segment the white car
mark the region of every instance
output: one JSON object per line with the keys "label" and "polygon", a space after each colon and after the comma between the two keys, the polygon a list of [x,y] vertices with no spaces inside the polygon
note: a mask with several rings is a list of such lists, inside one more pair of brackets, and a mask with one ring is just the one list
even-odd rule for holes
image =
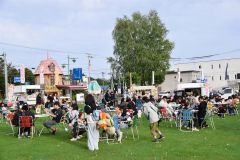
{"label": "white car", "polygon": [[165,95],[168,99],[171,95],[172,94],[168,91],[160,91],[159,94],[159,96],[164,97]]}

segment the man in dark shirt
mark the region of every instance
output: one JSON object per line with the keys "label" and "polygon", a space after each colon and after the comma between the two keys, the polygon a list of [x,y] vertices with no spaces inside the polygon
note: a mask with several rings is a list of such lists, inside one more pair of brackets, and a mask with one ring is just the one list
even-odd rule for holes
{"label": "man in dark shirt", "polygon": [[[33,122],[35,118],[34,112],[33,114],[29,109],[29,107],[27,103],[24,103],[22,107],[21,117],[22,116],[31,116],[32,118],[32,125],[34,125]],[[26,137],[27,136],[29,139],[30,135],[30,127],[26,127],[24,128],[20,128],[20,132],[19,136],[20,135],[19,137],[20,139],[23,133],[27,133]]]}
{"label": "man in dark shirt", "polygon": [[207,127],[206,122],[204,119],[207,111],[207,103],[203,98],[201,95],[199,98],[200,105],[199,103],[198,110],[198,123],[200,128],[203,127]]}
{"label": "man in dark shirt", "polygon": [[47,121],[42,124],[47,128],[50,129],[53,135],[55,135],[56,131],[56,128],[54,127],[52,127],[58,123],[60,123],[62,115],[62,111],[60,107],[60,103],[57,101],[58,102],[54,102],[54,109],[52,109],[51,113],[48,114],[52,117],[53,117],[52,120]]}

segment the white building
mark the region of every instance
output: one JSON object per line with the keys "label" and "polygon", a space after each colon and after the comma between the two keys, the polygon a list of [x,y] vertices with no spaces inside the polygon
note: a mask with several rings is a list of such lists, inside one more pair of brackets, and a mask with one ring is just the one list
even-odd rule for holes
{"label": "white building", "polygon": [[[181,63],[173,65],[172,68],[176,70],[179,69],[181,73],[191,70],[198,71],[201,73],[201,77],[198,73],[198,75],[197,79],[201,79],[203,73],[204,78],[207,79],[210,89],[219,89],[223,87],[228,87],[228,86],[239,90],[240,86],[240,58],[236,58],[234,59],[225,59],[217,60],[203,61],[187,63]],[[185,78],[183,76],[182,78],[182,82],[185,82]]]}
{"label": "white building", "polygon": [[180,79],[178,80],[178,79],[179,77],[178,72],[176,71],[168,71],[166,75],[165,76],[165,80],[160,86],[161,90],[168,91],[172,91],[177,89],[177,87],[178,81],[181,83],[187,83],[196,82],[198,77],[202,76],[201,75],[201,72],[197,70],[190,70],[186,71],[181,71],[180,74]]}

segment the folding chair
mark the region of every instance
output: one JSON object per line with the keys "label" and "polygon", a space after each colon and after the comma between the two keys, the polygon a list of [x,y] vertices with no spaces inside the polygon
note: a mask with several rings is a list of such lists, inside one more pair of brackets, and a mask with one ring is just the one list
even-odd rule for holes
{"label": "folding chair", "polygon": [[204,119],[201,124],[201,128],[203,128],[204,122],[208,121],[209,119],[210,124],[212,128],[212,129],[216,129],[215,126],[213,119],[214,113],[212,110],[208,110],[210,111],[207,111],[207,113]]}
{"label": "folding chair", "polygon": [[12,134],[14,137],[15,134],[14,127],[12,123],[12,122],[14,115],[12,112],[9,112],[6,117],[7,121],[5,122],[10,125],[12,132],[7,135]]}
{"label": "folding chair", "polygon": [[33,120],[32,116],[20,116],[19,119],[19,132],[18,136],[20,137],[21,135],[20,136],[21,132],[20,133],[22,127],[24,130],[26,128],[30,128],[31,136],[32,139],[33,137],[33,131],[34,133],[33,124]]}
{"label": "folding chair", "polygon": [[[172,122],[173,121],[173,117],[169,112],[168,114],[168,110],[164,107],[160,109],[161,116],[162,118],[165,122],[168,121]],[[172,128],[172,124],[171,122],[171,126]]]}
{"label": "folding chair", "polygon": [[[183,110],[180,112],[179,123],[179,130],[181,131],[190,132],[188,131],[193,131],[193,124],[194,126],[193,122],[194,124],[193,119],[193,115],[192,111],[188,109],[189,110]],[[182,127],[188,128],[188,127],[192,130],[182,130]]]}
{"label": "folding chair", "polygon": [[139,138],[138,124],[139,126],[138,122],[139,123],[137,115],[136,115],[130,120],[132,121],[121,121],[120,125],[121,127],[119,128],[126,129],[127,129],[127,133],[125,138],[129,137],[128,136],[129,129],[130,129],[132,134],[133,140],[135,140],[135,135],[134,130],[134,128],[136,133],[137,133],[138,140]]}

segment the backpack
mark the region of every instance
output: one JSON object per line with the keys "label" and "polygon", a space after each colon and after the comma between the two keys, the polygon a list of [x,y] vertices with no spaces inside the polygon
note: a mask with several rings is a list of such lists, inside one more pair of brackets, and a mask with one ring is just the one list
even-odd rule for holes
{"label": "backpack", "polygon": [[105,112],[100,112],[100,114],[98,124],[98,128],[100,129],[104,129],[104,131],[107,127],[107,123],[108,125],[107,120],[107,116]]}
{"label": "backpack", "polygon": [[139,110],[143,105],[143,104],[141,100],[137,99],[136,102],[136,106]]}

